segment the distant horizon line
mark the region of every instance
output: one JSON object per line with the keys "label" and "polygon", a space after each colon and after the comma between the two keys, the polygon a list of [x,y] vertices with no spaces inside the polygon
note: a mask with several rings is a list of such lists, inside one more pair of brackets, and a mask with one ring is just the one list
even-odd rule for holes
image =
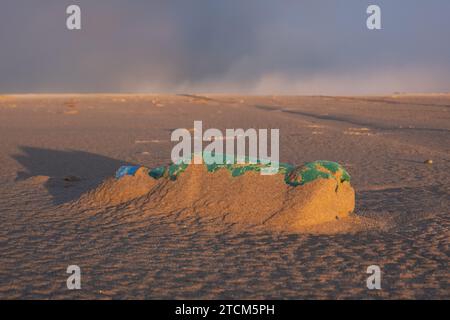
{"label": "distant horizon line", "polygon": [[335,97],[358,96],[404,96],[411,95],[409,96],[430,95],[428,96],[437,95],[450,95],[450,92],[397,92],[375,93],[355,93],[337,94],[315,93],[301,93],[297,94],[293,93],[254,93],[220,92],[135,92],[129,91],[131,92],[0,92],[0,96],[49,96],[86,95],[145,95],[156,95],[179,96],[189,96],[193,97],[198,96],[198,97],[210,95],[213,96],[252,96],[256,97],[275,96],[287,96],[285,97],[293,96],[302,97],[300,96],[309,97]]}

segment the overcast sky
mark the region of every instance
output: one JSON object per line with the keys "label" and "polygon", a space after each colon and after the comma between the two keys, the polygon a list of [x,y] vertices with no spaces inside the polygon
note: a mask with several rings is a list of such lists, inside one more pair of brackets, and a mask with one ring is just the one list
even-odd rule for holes
{"label": "overcast sky", "polygon": [[[0,0],[0,92],[196,92],[318,94],[349,94],[407,92],[450,92],[450,0],[178,0]],[[82,11],[82,31],[70,31],[66,29],[66,7],[71,4],[79,4]],[[372,32],[366,28],[366,9],[369,4],[378,4],[382,10],[382,30]]]}

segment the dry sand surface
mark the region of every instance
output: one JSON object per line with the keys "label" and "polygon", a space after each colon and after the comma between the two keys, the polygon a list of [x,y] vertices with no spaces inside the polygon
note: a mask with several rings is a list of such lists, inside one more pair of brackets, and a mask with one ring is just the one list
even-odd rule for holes
{"label": "dry sand surface", "polygon": [[[196,95],[0,95],[0,298],[93,298],[100,299],[123,298],[222,298],[226,299],[253,298],[307,299],[316,298],[450,298],[449,252],[450,164],[450,95],[402,95],[379,97],[311,97]],[[177,128],[192,128],[194,120],[202,120],[204,128],[280,128],[280,161],[297,164],[323,159],[338,162],[350,173],[356,198],[354,215],[292,229],[292,214],[268,227],[259,219],[258,212],[268,216],[289,201],[281,196],[289,193],[283,181],[274,177],[263,178],[248,173],[234,181],[218,171],[214,179],[224,183],[223,188],[194,169],[185,171],[180,181],[154,189],[155,182],[139,175],[120,184],[110,179],[121,165],[136,164],[153,167],[170,163],[170,132]],[[67,265],[80,265],[82,272],[82,290],[70,291],[66,288]],[[382,269],[382,290],[368,290],[366,268],[374,263]]]}

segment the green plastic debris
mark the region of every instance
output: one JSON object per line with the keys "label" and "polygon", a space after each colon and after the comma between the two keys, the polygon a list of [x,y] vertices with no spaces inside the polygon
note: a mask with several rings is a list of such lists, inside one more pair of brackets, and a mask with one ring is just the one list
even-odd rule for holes
{"label": "green plastic debris", "polygon": [[[350,175],[339,163],[323,160],[316,161],[307,163],[302,166],[295,166],[284,163],[277,164],[279,168],[277,174],[283,174],[285,183],[293,187],[304,185],[317,179],[334,179],[340,182],[350,182]],[[222,157],[222,163],[211,163],[212,154],[203,153],[202,155],[207,171],[213,173],[219,170],[224,169],[228,170],[232,177],[237,177],[251,171],[260,173],[263,168],[270,168],[271,164],[266,161],[261,161],[258,159],[250,159],[246,156],[245,164],[239,164],[235,163],[234,158],[223,155],[214,155],[216,159]],[[161,166],[149,170],[149,174],[152,178],[157,179],[166,178],[172,180],[176,180],[188,167],[187,161],[181,161],[177,164],[172,164],[168,166]],[[119,178],[125,175],[134,175],[136,166],[129,168],[126,166],[120,168],[116,174],[116,177]]]}

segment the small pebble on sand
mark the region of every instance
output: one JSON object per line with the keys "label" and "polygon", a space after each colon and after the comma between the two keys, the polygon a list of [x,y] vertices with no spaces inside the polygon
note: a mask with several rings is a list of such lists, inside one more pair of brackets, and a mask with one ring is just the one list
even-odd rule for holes
{"label": "small pebble on sand", "polygon": [[67,182],[76,182],[81,180],[81,178],[73,175],[71,175],[64,177],[64,179],[63,180]]}

